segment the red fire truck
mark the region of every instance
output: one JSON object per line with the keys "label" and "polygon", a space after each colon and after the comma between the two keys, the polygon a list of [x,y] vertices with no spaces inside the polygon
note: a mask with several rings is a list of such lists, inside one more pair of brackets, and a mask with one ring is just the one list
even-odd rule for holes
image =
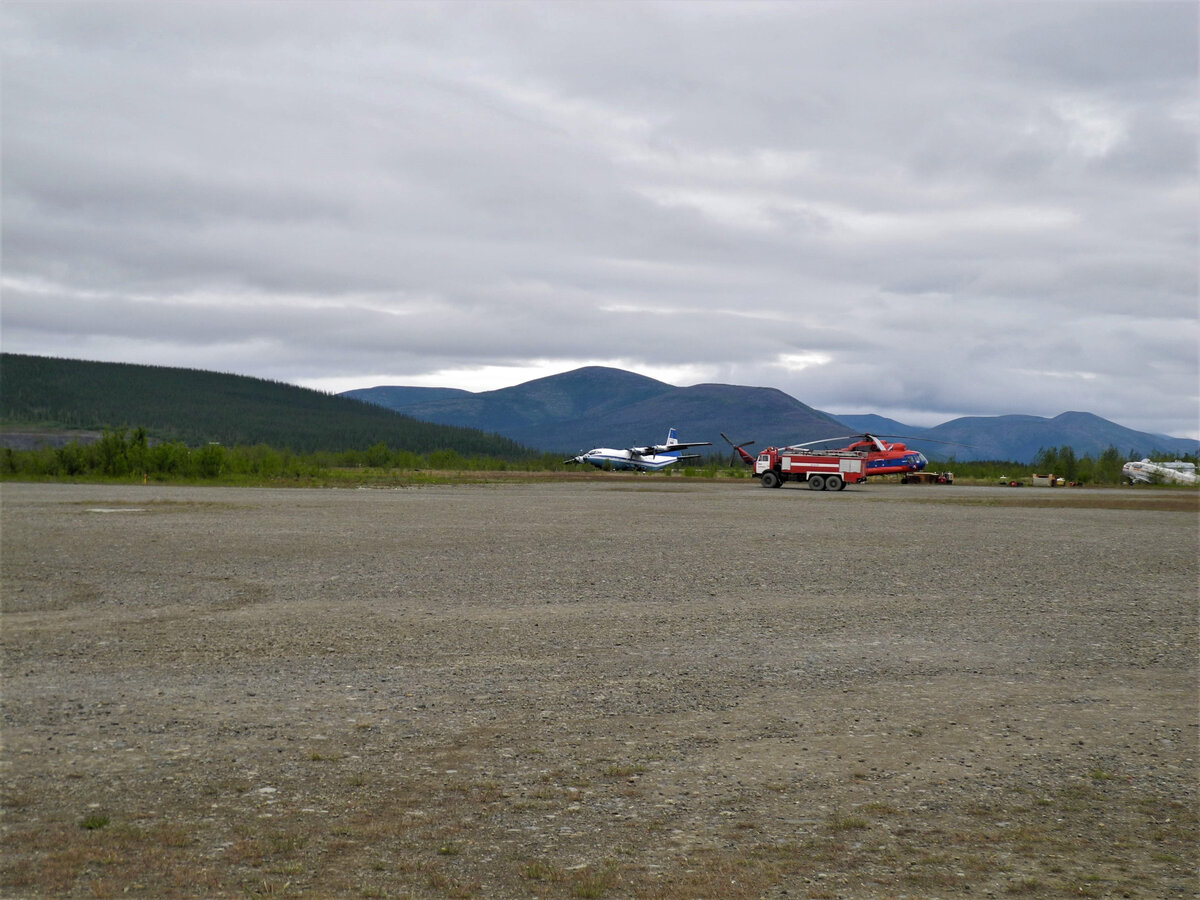
{"label": "red fire truck", "polygon": [[770,447],[763,450],[756,459],[754,470],[764,487],[779,488],[787,480],[806,481],[810,490],[841,491],[847,483],[856,484],[866,481],[868,452],[862,451],[838,450],[817,450],[794,447],[775,448]]}

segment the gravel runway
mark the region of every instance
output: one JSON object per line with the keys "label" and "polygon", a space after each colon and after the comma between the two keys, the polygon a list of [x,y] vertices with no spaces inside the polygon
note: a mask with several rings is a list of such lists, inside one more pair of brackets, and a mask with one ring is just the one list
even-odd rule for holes
{"label": "gravel runway", "polygon": [[348,490],[4,484],[0,493],[4,790],[1,894],[5,897],[802,897],[1197,897],[1199,493],[1156,489],[1053,489],[873,484],[835,494],[675,475]]}

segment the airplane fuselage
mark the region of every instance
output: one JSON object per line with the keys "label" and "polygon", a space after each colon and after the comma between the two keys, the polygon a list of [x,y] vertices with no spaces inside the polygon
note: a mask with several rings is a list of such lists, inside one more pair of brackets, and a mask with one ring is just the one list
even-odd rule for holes
{"label": "airplane fuselage", "polygon": [[1122,475],[1132,483],[1160,483],[1164,482],[1193,485],[1197,483],[1194,463],[1180,461],[1155,463],[1147,458],[1138,461],[1129,461],[1122,466]]}
{"label": "airplane fuselage", "polygon": [[578,463],[588,463],[598,468],[627,469],[658,471],[679,461],[679,453],[638,455],[627,449],[597,448],[572,459]]}
{"label": "airplane fuselage", "polygon": [[685,459],[697,458],[696,455],[682,456],[682,451],[691,447],[709,445],[710,442],[680,442],[677,437],[676,429],[672,426],[668,431],[667,439],[665,444],[620,449],[610,448],[596,448],[563,461],[576,464],[587,463],[599,468],[630,469],[645,471],[657,471]]}

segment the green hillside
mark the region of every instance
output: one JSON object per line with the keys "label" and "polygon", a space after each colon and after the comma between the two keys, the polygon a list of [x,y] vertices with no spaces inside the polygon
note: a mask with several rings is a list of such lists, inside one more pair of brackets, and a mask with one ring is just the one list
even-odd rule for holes
{"label": "green hillside", "polygon": [[392,449],[421,453],[452,449],[463,455],[519,459],[533,454],[512,440],[472,429],[427,423],[369,403],[272,381],[191,369],[84,361],[4,353],[0,355],[0,427],[84,430],[145,428],[151,438],[197,446],[211,442],[249,446],[263,444],[300,453],[364,449],[383,443]]}

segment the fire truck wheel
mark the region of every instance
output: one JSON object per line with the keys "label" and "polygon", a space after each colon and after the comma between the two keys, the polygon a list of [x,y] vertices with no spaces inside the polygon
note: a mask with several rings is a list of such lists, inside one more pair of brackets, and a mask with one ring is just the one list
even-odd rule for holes
{"label": "fire truck wheel", "polygon": [[809,476],[808,483],[810,490],[817,491],[822,491],[825,487],[825,478],[820,475]]}
{"label": "fire truck wheel", "polygon": [[777,472],[771,470],[767,470],[762,474],[761,479],[762,486],[768,488],[777,488],[781,486],[782,480]]}
{"label": "fire truck wheel", "polygon": [[825,486],[825,490],[830,491],[841,491],[844,487],[844,480],[838,475],[830,475],[826,477]]}

